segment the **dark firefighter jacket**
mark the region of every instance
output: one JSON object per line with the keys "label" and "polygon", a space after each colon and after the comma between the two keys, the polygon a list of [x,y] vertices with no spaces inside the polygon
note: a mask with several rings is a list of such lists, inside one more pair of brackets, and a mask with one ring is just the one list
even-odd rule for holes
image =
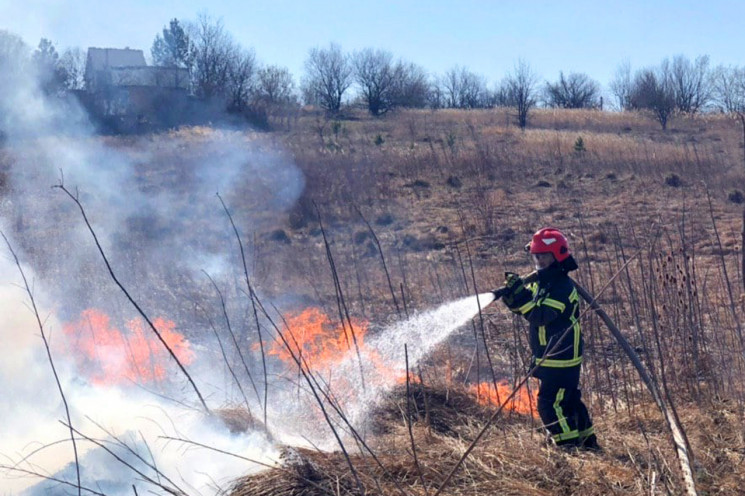
{"label": "dark firefighter jacket", "polygon": [[578,366],[582,363],[583,341],[579,319],[579,295],[570,278],[561,268],[557,262],[538,272],[538,282],[525,286],[532,292],[532,299],[516,308],[510,308],[513,312],[524,315],[530,325],[530,344],[535,363],[541,367],[556,368],[565,368]]}

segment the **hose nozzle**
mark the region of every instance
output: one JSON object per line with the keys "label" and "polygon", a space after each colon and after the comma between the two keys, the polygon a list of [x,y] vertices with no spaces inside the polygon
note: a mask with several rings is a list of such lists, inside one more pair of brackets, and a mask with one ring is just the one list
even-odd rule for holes
{"label": "hose nozzle", "polygon": [[[509,290],[505,287],[501,287],[490,291],[495,296],[495,301],[498,300],[507,294]],[[532,272],[522,278],[524,283],[526,284],[534,282],[538,279],[538,272]]]}
{"label": "hose nozzle", "polygon": [[502,287],[492,290],[491,291],[491,292],[494,296],[495,301],[500,299],[501,298],[506,295],[507,291],[507,288],[503,287]]}

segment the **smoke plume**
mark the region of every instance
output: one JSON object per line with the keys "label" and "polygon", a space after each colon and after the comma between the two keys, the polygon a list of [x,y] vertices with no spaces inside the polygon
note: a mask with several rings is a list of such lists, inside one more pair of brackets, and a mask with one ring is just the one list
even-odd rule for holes
{"label": "smoke plume", "polygon": [[[157,382],[107,383],[101,368],[123,360],[101,339],[120,339],[129,358],[161,344],[132,332],[139,316],[114,284],[75,203],[56,186],[63,185],[79,199],[118,278],[152,318],[181,338],[185,349],[194,356],[191,369],[213,409],[232,404],[231,393],[208,326],[208,305],[214,295],[202,271],[208,272],[225,291],[229,311],[245,311],[247,299],[234,286],[242,271],[231,226],[216,193],[220,194],[244,236],[277,222],[303,190],[303,175],[279,149],[263,142],[256,134],[233,130],[194,129],[125,139],[96,136],[84,112],[72,98],[45,94],[40,88],[25,46],[6,32],[0,35],[0,124],[2,179],[1,225],[22,262],[42,318],[78,437],[82,485],[108,495],[131,494],[133,485],[160,495],[158,483],[192,494],[212,494],[260,465],[198,446],[200,444],[269,464],[277,457],[272,444],[261,430],[231,428],[217,417],[205,416],[168,355],[165,359],[166,377]],[[1,319],[0,406],[3,410],[0,486],[13,494],[78,494],[76,489],[58,481],[76,484],[73,452],[62,404],[27,295],[19,287],[18,269],[5,257],[0,265],[0,296],[4,306]],[[108,316],[105,333],[91,321],[95,311]],[[82,340],[91,340],[94,355],[80,358]]]}

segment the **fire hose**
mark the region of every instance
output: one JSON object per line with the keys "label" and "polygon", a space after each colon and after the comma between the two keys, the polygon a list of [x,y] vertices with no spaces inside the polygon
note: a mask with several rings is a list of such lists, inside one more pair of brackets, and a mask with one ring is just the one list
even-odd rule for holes
{"label": "fire hose", "polygon": [[[686,489],[686,495],[693,496],[697,494],[693,477],[692,465],[689,454],[690,448],[683,429],[678,419],[668,406],[657,384],[652,378],[640,358],[612,320],[589,292],[572,279],[575,287],[580,295],[590,306],[607,326],[611,333],[633,364],[653,398],[664,418],[671,434],[673,443],[679,462]],[[492,291],[496,301],[506,295],[510,291],[505,286]],[[525,284],[537,281],[539,273],[533,272],[522,278]]]}

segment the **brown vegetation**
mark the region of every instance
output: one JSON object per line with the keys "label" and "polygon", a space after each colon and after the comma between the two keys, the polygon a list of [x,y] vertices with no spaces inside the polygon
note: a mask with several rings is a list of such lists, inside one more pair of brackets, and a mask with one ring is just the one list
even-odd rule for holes
{"label": "brown vegetation", "polygon": [[[674,404],[693,448],[696,484],[701,493],[730,492],[742,483],[743,439],[743,283],[740,265],[742,206],[731,199],[745,179],[736,123],[721,115],[676,119],[665,133],[640,114],[558,110],[536,111],[529,129],[521,132],[508,111],[403,111],[382,119],[354,118],[334,122],[307,115],[288,133],[270,135],[278,147],[288,148],[306,176],[307,188],[288,218],[289,245],[259,260],[268,292],[272,292],[270,273],[289,268],[327,302],[335,301],[311,205],[317,204],[327,226],[338,271],[352,312],[381,322],[396,311],[376,250],[355,207],[367,218],[380,241],[398,296],[411,308],[425,308],[458,296],[499,286],[504,269],[528,269],[521,247],[537,227],[554,224],[567,232],[581,267],[577,275],[583,285],[596,293],[632,254],[639,256],[600,298]],[[596,317],[588,314],[584,322],[587,344],[584,386],[605,450],[602,454],[568,454],[547,448],[530,419],[501,420],[478,445],[446,494],[676,494],[682,490],[668,433],[633,370]],[[433,492],[490,415],[444,401],[432,408],[429,423],[415,418],[414,433],[424,482]],[[299,450],[306,475],[298,476],[286,467],[241,481],[234,494],[338,494],[357,490],[340,455]],[[401,416],[375,442],[388,475],[361,453],[352,458],[370,492],[399,493],[388,479],[392,475],[410,494],[424,494]],[[521,326],[496,305],[487,309],[486,336],[499,377],[520,378],[525,349]],[[449,374],[470,382],[487,372],[463,363],[484,351],[466,331],[447,346]],[[439,385],[430,392],[433,397],[458,395],[448,385]],[[448,434],[432,428],[438,415],[447,417]],[[444,354],[439,352],[423,368],[442,367]],[[401,391],[388,401],[401,403]],[[578,137],[582,137],[582,150],[574,149]],[[291,282],[272,288],[279,293]],[[291,256],[304,249],[302,260]],[[316,485],[301,482],[307,475]]]}
{"label": "brown vegetation", "polygon": [[[642,404],[633,417],[624,412],[607,411],[596,417],[596,425],[604,440],[603,453],[566,452],[550,447],[530,418],[514,415],[499,421],[467,459],[464,466],[444,494],[463,495],[499,494],[521,496],[575,495],[679,494],[669,463],[674,463],[663,422],[653,405]],[[376,438],[374,448],[385,469],[381,469],[369,456],[357,455],[352,458],[370,494],[402,494],[394,482],[408,495],[432,494],[492,413],[479,407],[470,395],[459,389],[427,388],[416,395],[422,415],[414,417],[414,436],[419,461],[427,489],[422,486],[409,444],[404,418],[405,391],[401,388],[390,397],[386,407],[374,414],[379,430],[383,424],[386,430]],[[742,436],[741,419],[733,403],[721,402],[709,406],[711,413],[704,414],[692,404],[684,407],[683,423],[692,426],[702,426],[691,433],[691,443],[697,458],[697,483],[701,494],[734,494],[745,481],[740,465],[745,455],[745,441]],[[236,482],[232,494],[236,496],[263,495],[320,495],[355,494],[356,488],[341,454],[287,448],[280,467]],[[424,418],[423,395],[427,395],[430,420]]]}
{"label": "brown vegetation", "polygon": [[[301,168],[307,185],[298,202],[282,216],[265,214],[257,224],[238,226],[249,241],[254,285],[268,302],[289,294],[298,301],[313,301],[333,316],[341,291],[350,314],[380,325],[411,312],[498,287],[505,270],[529,271],[522,247],[539,226],[554,225],[567,233],[580,268],[575,277],[598,298],[640,356],[677,412],[692,447],[696,484],[701,494],[733,494],[745,483],[745,393],[745,297],[742,261],[742,194],[745,176],[737,123],[720,114],[674,119],[664,133],[651,119],[636,113],[607,113],[590,110],[535,110],[528,129],[520,131],[510,110],[393,111],[381,119],[351,112],[341,121],[308,112],[287,130],[264,133],[188,128],[148,138],[165,145],[176,136],[192,144],[190,159],[200,160],[199,144],[209,138],[225,139],[244,147],[283,153]],[[398,388],[372,416],[366,440],[381,464],[349,440],[350,461],[340,453],[288,448],[279,466],[236,482],[233,495],[355,494],[361,485],[372,494],[433,494],[494,411],[479,405],[463,386],[497,378],[515,382],[526,372],[526,329],[497,304],[484,311],[484,322],[462,330],[418,367],[425,386],[415,387],[411,398]],[[583,387],[604,451],[598,454],[561,452],[549,447],[532,417],[502,415],[456,473],[445,494],[680,494],[682,489],[674,452],[662,418],[624,355],[597,318],[588,311],[582,322],[587,344]],[[142,164],[141,175],[155,185],[162,177],[178,177],[181,151],[162,146],[154,164]],[[232,198],[228,202],[233,209],[261,207],[256,197]],[[229,410],[231,429],[255,420]],[[406,419],[410,419],[421,475],[414,459]],[[136,147],[135,141],[109,137],[113,146]],[[339,284],[333,280],[328,255],[332,254]]]}

